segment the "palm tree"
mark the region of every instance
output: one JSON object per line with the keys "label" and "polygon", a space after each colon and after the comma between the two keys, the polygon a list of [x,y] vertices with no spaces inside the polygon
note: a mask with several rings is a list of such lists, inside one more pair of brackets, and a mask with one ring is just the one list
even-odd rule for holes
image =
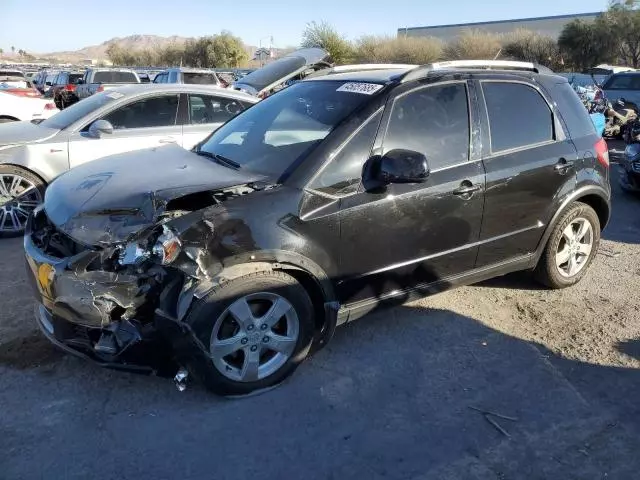
{"label": "palm tree", "polygon": [[12,54],[15,54],[15,47],[13,46],[11,46]]}
{"label": "palm tree", "polygon": [[4,52],[4,51],[1,47],[0,49],[0,54],[1,56]]}

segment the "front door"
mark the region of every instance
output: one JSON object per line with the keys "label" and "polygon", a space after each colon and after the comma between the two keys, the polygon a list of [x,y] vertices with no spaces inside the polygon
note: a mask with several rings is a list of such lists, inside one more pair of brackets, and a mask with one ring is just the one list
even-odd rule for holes
{"label": "front door", "polygon": [[391,184],[382,191],[368,192],[362,189],[342,199],[340,215],[341,243],[339,294],[341,303],[352,306],[391,296],[403,296],[410,289],[427,286],[470,270],[474,267],[484,202],[484,172],[476,152],[470,152],[471,137],[468,87],[466,82],[459,81],[418,88],[399,95],[387,105],[373,153],[380,154],[399,148],[422,152],[429,162],[430,174],[426,182],[415,184]]}
{"label": "front door", "polygon": [[158,147],[168,144],[182,145],[182,126],[177,124],[179,96],[175,93],[143,98],[119,107],[104,115],[102,119],[109,121],[113,127],[113,134],[102,134],[100,138],[89,137],[88,130],[90,125],[86,125],[82,130],[71,134],[69,141],[69,159],[71,168],[83,163],[107,156],[154,147]]}
{"label": "front door", "polygon": [[485,152],[486,188],[484,213],[477,267],[488,266],[526,255],[535,250],[552,215],[557,203],[553,200],[574,189],[576,182],[576,172],[574,163],[578,157],[573,142],[564,135],[562,127],[553,110],[538,89],[525,83],[482,80],[481,83],[487,114],[483,121],[485,125]]}

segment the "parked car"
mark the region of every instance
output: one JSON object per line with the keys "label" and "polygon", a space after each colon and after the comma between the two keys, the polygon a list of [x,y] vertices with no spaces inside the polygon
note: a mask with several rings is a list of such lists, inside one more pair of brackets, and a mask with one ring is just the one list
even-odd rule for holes
{"label": "parked car", "polygon": [[52,91],[52,97],[57,108],[61,110],[77,102],[78,98],[76,94],[76,90],[78,83],[84,76],[84,72],[62,71],[55,78],[51,89]]}
{"label": "parked car", "polygon": [[[0,124],[4,124],[0,127],[0,131],[5,128],[7,123],[12,122],[16,124],[21,121],[28,121],[39,120],[48,118],[58,112],[53,101],[41,98],[38,93],[33,91],[33,89],[8,89],[4,90],[0,89]],[[0,146],[0,158],[2,158],[2,146]]]}
{"label": "parked car", "polygon": [[327,51],[320,48],[306,48],[295,51],[276,60],[244,76],[233,84],[232,88],[263,98],[283,88],[288,81],[302,79],[308,74],[318,70],[328,68],[333,66],[331,58]]}
{"label": "parked car", "polygon": [[27,88],[27,80],[23,72],[16,70],[12,70],[0,69],[0,89],[15,88]]}
{"label": "parked car", "polygon": [[82,79],[78,81],[76,89],[76,96],[81,100],[97,93],[120,87],[124,84],[137,84],[141,83],[139,76],[135,71],[127,69],[119,69],[94,68],[87,69]]}
{"label": "parked car", "polygon": [[157,74],[152,83],[170,83],[189,84],[212,85],[223,86],[218,76],[215,71],[206,69],[198,69],[178,67],[165,70]]}
{"label": "parked car", "polygon": [[610,212],[609,160],[606,143],[596,133],[588,115],[566,80],[541,67],[522,62],[468,61],[327,75],[301,81],[251,107],[222,126],[191,152],[170,147],[115,156],[76,167],[50,184],[44,204],[35,211],[25,238],[25,252],[38,301],[37,320],[45,336],[63,348],[107,366],[157,370],[157,358],[169,358],[180,366],[177,381],[192,371],[215,393],[244,394],[273,386],[291,374],[312,350],[328,343],[337,325],[353,320],[386,301],[400,301],[519,270],[535,269],[537,279],[552,288],[563,288],[581,281],[595,255]]}
{"label": "parked car", "polygon": [[[205,85],[136,85],[124,86],[92,96],[37,124],[27,123],[9,124],[0,126],[0,177],[33,187],[36,200],[40,201],[46,185],[59,175],[76,166],[105,156],[173,143],[189,150],[226,121],[259,100],[241,93]],[[0,202],[0,233],[16,234],[22,232],[26,223],[26,215],[33,209],[33,205],[23,207],[25,214],[9,224],[1,220],[13,211],[16,199],[6,194]]]}
{"label": "parked car", "polygon": [[610,76],[601,86],[606,98],[613,102],[617,99],[624,99],[628,106],[639,112],[640,110],[640,72],[630,72],[616,73]]}

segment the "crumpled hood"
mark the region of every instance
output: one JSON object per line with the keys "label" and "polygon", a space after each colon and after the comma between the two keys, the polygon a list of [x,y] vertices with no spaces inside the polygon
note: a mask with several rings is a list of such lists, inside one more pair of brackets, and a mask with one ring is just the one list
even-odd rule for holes
{"label": "crumpled hood", "polygon": [[233,170],[217,164],[211,160],[173,145],[112,156],[81,165],[58,177],[46,190],[44,208],[51,222],[72,238],[88,245],[110,245],[127,240],[130,236],[155,223],[169,201],[192,193],[213,190],[267,180],[264,176],[251,172]]}
{"label": "crumpled hood", "polygon": [[21,145],[46,140],[60,131],[57,129],[48,128],[26,121],[19,122],[9,122],[0,124],[0,147],[4,145]]}

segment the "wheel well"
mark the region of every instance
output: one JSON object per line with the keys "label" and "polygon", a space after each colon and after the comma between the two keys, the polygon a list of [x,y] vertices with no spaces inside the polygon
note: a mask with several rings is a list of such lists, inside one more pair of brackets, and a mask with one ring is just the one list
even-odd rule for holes
{"label": "wheel well", "polygon": [[282,266],[281,270],[295,278],[303,287],[308,293],[314,307],[314,314],[316,332],[321,332],[325,326],[326,320],[326,314],[324,306],[325,300],[322,289],[317,280],[309,273],[303,270],[296,268],[287,268],[286,266]]}
{"label": "wheel well", "polygon": [[11,116],[4,115],[0,115],[0,120],[4,119],[6,120],[19,121],[19,119]]}
{"label": "wheel well", "polygon": [[0,165],[4,165],[13,167],[26,171],[40,179],[45,187],[48,186],[48,182],[38,173],[32,170],[21,165],[10,163],[3,163]]}
{"label": "wheel well", "polygon": [[603,198],[598,195],[594,194],[590,194],[576,199],[578,201],[586,204],[592,207],[597,214],[599,219],[600,223],[601,230],[604,229],[609,219],[609,213],[610,215],[609,207],[607,203]]}

